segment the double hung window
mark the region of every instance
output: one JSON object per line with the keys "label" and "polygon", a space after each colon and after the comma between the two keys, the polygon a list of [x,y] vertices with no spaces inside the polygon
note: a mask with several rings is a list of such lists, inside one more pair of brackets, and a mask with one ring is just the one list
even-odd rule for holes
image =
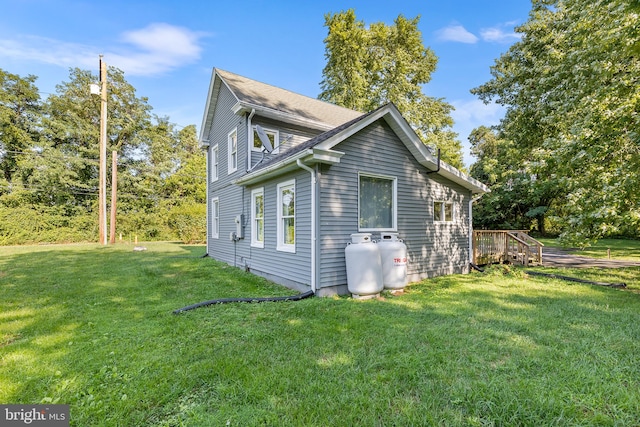
{"label": "double hung window", "polygon": [[237,129],[235,129],[228,134],[228,173],[230,174],[236,171],[238,166],[238,140]]}
{"label": "double hung window", "polygon": [[252,190],[251,196],[252,204],[252,216],[251,239],[251,245],[255,247],[264,248],[264,189],[262,188]]}
{"label": "double hung window", "polygon": [[359,201],[358,205],[359,223],[359,231],[397,230],[397,179],[394,177],[360,173],[358,178],[359,180]]}
{"label": "double hung window", "polygon": [[434,201],[434,222],[453,222],[454,213],[453,204],[452,202]]}
{"label": "double hung window", "polygon": [[277,210],[277,250],[288,252],[295,252],[295,181],[292,180],[278,184],[277,189],[277,201],[278,205]]}
{"label": "double hung window", "polygon": [[218,143],[211,148],[210,162],[211,176],[211,182],[217,181],[219,176],[219,148]]}
{"label": "double hung window", "polygon": [[210,205],[211,213],[211,238],[219,238],[219,221],[220,217],[219,206],[219,198],[213,198],[211,201],[211,207]]}

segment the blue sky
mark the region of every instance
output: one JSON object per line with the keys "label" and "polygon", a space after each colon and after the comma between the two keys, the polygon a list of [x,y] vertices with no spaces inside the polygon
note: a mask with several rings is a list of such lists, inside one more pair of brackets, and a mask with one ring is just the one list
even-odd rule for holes
{"label": "blue sky", "polygon": [[55,85],[69,80],[69,69],[77,67],[98,73],[98,55],[102,53],[107,64],[122,69],[128,82],[137,89],[137,95],[147,97],[154,113],[182,126],[194,124],[200,129],[212,68],[217,67],[312,97],[319,95],[324,64],[325,15],[353,8],[357,18],[368,24],[381,21],[390,24],[400,13],[409,19],[419,15],[424,44],[432,49],[439,58],[438,67],[424,91],[428,96],[441,97],[456,107],[454,128],[463,144],[466,165],[472,164],[466,137],[475,126],[497,124],[504,111],[497,106],[483,104],[468,91],[490,79],[489,66],[518,39],[512,28],[527,21],[531,0],[415,0],[384,1],[380,0],[325,0],[318,2],[261,0],[229,1],[112,0],[108,1],[71,0],[0,0],[0,69],[23,76],[30,74],[38,76],[36,83],[44,97],[55,92]]}

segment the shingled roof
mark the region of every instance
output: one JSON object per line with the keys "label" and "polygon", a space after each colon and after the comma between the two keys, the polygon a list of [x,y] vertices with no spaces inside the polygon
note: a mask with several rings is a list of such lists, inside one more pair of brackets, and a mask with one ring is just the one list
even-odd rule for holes
{"label": "shingled roof", "polygon": [[256,171],[268,167],[272,164],[281,161],[285,158],[292,157],[299,153],[312,148],[357,124],[359,122],[374,114],[379,110],[383,108],[384,106],[365,114],[362,114],[357,117],[330,130],[322,133],[300,144],[273,157],[267,161],[254,167]]}
{"label": "shingled roof", "polygon": [[257,81],[226,71],[215,68],[209,89],[201,133],[201,142],[208,144],[205,138],[209,133],[221,87],[225,85],[237,100],[232,109],[236,114],[255,113],[260,116],[317,129],[320,134],[255,166],[253,170],[234,182],[240,185],[248,185],[286,173],[299,167],[300,162],[311,164],[316,163],[338,163],[344,153],[332,149],[340,142],[377,120],[384,119],[421,165],[469,189],[475,194],[490,191],[486,186],[449,165],[435,158],[394,105],[390,103],[365,114]]}
{"label": "shingled roof", "polygon": [[262,163],[257,165],[254,170],[234,182],[240,185],[251,185],[283,174],[300,167],[300,162],[309,164],[318,163],[337,164],[345,153],[333,150],[338,144],[377,120],[384,120],[407,148],[418,162],[429,170],[442,176],[470,190],[475,194],[484,193],[490,191],[484,184],[467,175],[436,157],[431,152],[423,143],[393,103],[388,103],[372,111],[314,137],[305,142]]}
{"label": "shingled roof", "polygon": [[237,101],[234,107],[234,112],[238,114],[255,112],[261,116],[304,126],[324,131],[334,128],[354,119],[362,115],[363,113],[339,106],[258,81],[216,68],[214,68],[207,98],[201,131],[201,139],[206,145],[206,140],[214,115],[220,88],[223,84],[228,88]]}

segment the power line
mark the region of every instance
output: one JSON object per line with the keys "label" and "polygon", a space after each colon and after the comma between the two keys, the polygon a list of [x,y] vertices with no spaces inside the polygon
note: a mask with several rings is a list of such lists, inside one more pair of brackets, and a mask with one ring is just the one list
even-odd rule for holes
{"label": "power line", "polygon": [[[99,163],[98,159],[94,159],[89,157],[80,157],[76,154],[72,154],[55,151],[47,151],[47,153],[55,153],[50,157],[69,157],[82,160],[83,161],[93,163]],[[44,157],[46,153],[45,152],[29,151],[7,150],[0,150],[0,154],[5,153],[17,154],[28,155],[32,155],[42,157]]]}
{"label": "power line", "polygon": [[[184,197],[178,197],[161,195],[157,193],[144,194],[128,192],[118,192],[118,198],[122,197],[132,199],[151,199],[177,201],[184,200]],[[20,190],[26,190],[36,192],[36,191],[45,192],[51,192],[52,188],[33,184],[22,184],[14,186],[0,183],[0,190],[5,189],[12,192]],[[88,190],[84,191],[67,189],[63,190],[56,188],[55,190],[68,193],[68,194],[79,195],[95,196],[98,194],[98,190]]]}

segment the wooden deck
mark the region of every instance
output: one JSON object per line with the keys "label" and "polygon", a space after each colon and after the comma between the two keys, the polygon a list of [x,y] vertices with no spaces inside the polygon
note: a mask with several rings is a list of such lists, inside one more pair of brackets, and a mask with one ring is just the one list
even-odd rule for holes
{"label": "wooden deck", "polygon": [[529,236],[525,231],[519,230],[474,230],[473,235],[473,263],[477,265],[484,265],[488,264],[509,262],[524,265],[522,266],[538,265],[542,265],[542,250],[543,244]]}

